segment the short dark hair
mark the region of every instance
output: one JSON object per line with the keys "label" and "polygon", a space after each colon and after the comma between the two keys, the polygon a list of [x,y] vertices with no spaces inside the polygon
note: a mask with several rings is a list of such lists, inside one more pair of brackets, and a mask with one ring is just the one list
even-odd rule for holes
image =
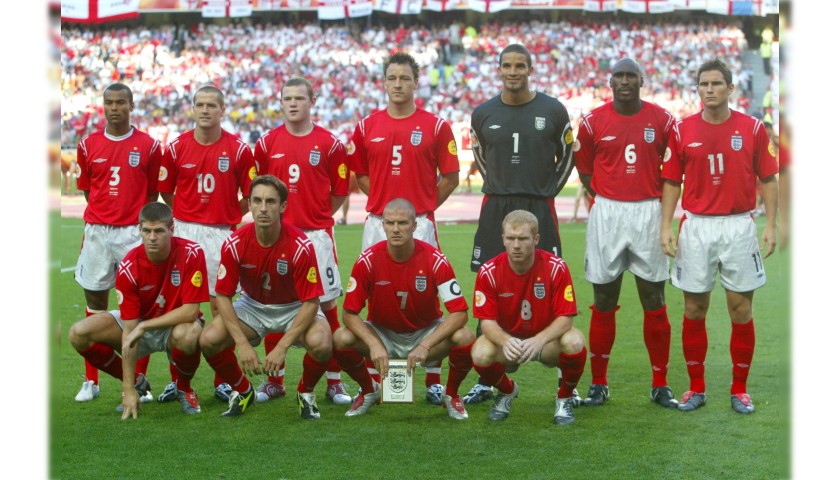
{"label": "short dark hair", "polygon": [[383,65],[383,75],[387,76],[388,67],[392,64],[409,65],[411,68],[415,82],[419,79],[419,65],[412,55],[402,52],[398,52],[387,57]]}
{"label": "short dark hair", "polygon": [[697,72],[697,83],[699,84],[700,75],[705,72],[710,71],[718,71],[722,73],[727,86],[732,85],[733,77],[731,70],[719,59],[715,59],[704,62],[699,68]]}
{"label": "short dark hair", "polygon": [[224,93],[218,88],[214,86],[210,85],[204,85],[196,90],[195,94],[193,96],[193,104],[195,104],[195,100],[196,96],[200,93],[206,92],[210,92],[215,94],[218,96],[221,106],[224,106]]}
{"label": "short dark hair", "polygon": [[288,198],[288,189],[284,182],[275,176],[266,174],[267,175],[261,175],[254,178],[250,185],[248,198],[250,198],[255,187],[259,185],[265,185],[270,186],[276,189],[279,195],[281,203],[286,202]]}
{"label": "short dark hair", "polygon": [[310,82],[306,79],[300,76],[291,76],[285,83],[281,89],[281,98],[283,89],[287,87],[304,85],[306,87],[308,95],[310,99],[314,98],[314,91],[312,86]]}
{"label": "short dark hair", "polygon": [[382,211],[389,210],[404,210],[408,212],[413,221],[416,219],[416,210],[413,204],[408,200],[404,198],[395,198],[388,202]]}
{"label": "short dark hair", "polygon": [[174,226],[173,213],[171,208],[164,203],[158,202],[150,202],[142,207],[139,216],[139,222],[141,226],[145,222],[161,222],[171,227]]}
{"label": "short dark hair", "polygon": [[504,55],[508,53],[520,53],[526,57],[527,67],[531,68],[532,64],[532,60],[530,52],[527,48],[520,44],[510,44],[503,49],[499,55],[499,66],[503,65],[502,64],[502,60]]}
{"label": "short dark hair", "polygon": [[113,83],[106,87],[103,92],[103,97],[106,92],[111,91],[123,91],[127,93],[128,99],[130,103],[133,103],[133,93],[130,88],[126,85],[122,83],[116,82],[118,83]]}

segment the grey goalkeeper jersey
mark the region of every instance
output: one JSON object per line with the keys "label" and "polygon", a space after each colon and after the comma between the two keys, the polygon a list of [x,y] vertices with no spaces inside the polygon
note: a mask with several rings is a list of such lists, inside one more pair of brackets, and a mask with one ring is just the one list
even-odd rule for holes
{"label": "grey goalkeeper jersey", "polygon": [[472,136],[472,148],[481,174],[484,180],[483,193],[494,195],[511,195],[550,198],[556,196],[565,184],[573,167],[572,152],[574,137],[568,112],[560,101],[538,91],[533,100],[523,105],[513,106],[502,103],[500,95],[481,104],[474,111],[471,118]]}

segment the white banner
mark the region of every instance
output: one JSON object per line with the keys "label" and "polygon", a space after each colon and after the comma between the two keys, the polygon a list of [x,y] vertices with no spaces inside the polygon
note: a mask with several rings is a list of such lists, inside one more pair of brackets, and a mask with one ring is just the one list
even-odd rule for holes
{"label": "white banner", "polygon": [[677,9],[703,10],[706,8],[707,0],[670,0],[670,3]]}
{"label": "white banner", "polygon": [[421,13],[423,0],[375,0],[374,3],[373,10],[383,11],[395,14],[417,14]]}
{"label": "white banner", "polygon": [[318,20],[332,20],[368,16],[372,14],[373,6],[372,1],[358,0],[322,0],[318,7]]}
{"label": "white banner", "polygon": [[202,16],[211,18],[226,17],[244,17],[251,16],[253,8],[250,0],[203,0],[202,7]]}
{"label": "white banner", "polygon": [[424,3],[423,9],[441,12],[455,9],[455,6],[458,2],[458,0],[425,0],[425,5]]}
{"label": "white banner", "polygon": [[74,21],[85,23],[100,23],[139,17],[139,6],[140,0],[61,0],[61,17],[63,20]]}
{"label": "white banner", "polygon": [[602,12],[613,12],[617,11],[617,0],[585,0],[583,6],[583,11]]}
{"label": "white banner", "polygon": [[648,13],[655,14],[672,12],[674,11],[674,7],[669,0],[623,0],[621,10],[632,13]]}
{"label": "white banner", "polygon": [[489,13],[493,13],[511,8],[512,0],[469,0],[469,9],[480,12]]}

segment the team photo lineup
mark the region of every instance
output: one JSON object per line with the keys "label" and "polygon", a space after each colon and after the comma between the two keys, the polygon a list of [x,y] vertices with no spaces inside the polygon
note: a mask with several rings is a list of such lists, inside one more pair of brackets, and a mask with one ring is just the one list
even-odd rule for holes
{"label": "team photo lineup", "polygon": [[[244,417],[291,399],[301,420],[324,421],[330,416],[374,418],[380,410],[420,408],[392,402],[393,392],[412,382],[418,403],[434,405],[449,423],[510,423],[522,409],[535,408],[529,389],[541,398],[536,416],[562,430],[582,428],[630,390],[644,390],[645,417],[671,414],[693,423],[701,410],[727,408],[733,419],[756,419],[769,401],[755,394],[750,369],[762,359],[764,319],[754,314],[790,241],[790,158],[781,92],[778,13],[765,17],[558,14],[537,19],[442,12],[432,22],[384,16],[375,21],[262,21],[258,18],[89,25],[63,22],[58,43],[61,59],[61,195],[83,204],[82,235],[65,241],[80,247],[72,274],[80,307],[60,334],[73,351],[75,390],[56,393],[125,421],[142,422],[168,406],[189,415]],[[440,212],[460,196],[477,198],[467,227],[469,257],[450,253]],[[629,375],[607,376],[628,350],[639,352],[644,364]],[[551,371],[550,385],[531,383],[535,362]],[[149,366],[166,361],[169,383],[159,385]],[[707,362],[728,364],[726,378],[711,378]],[[571,221],[556,199],[577,196]],[[627,271],[636,285],[621,289]],[[347,216],[352,198],[360,215]],[[579,225],[580,238],[563,232]],[[725,349],[709,339],[726,337]]]}

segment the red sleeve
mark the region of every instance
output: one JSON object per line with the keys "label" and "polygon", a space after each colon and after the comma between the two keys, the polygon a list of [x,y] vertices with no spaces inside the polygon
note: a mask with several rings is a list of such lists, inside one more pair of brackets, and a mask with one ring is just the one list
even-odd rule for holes
{"label": "red sleeve", "polygon": [[351,312],[358,314],[364,309],[370,292],[369,269],[363,258],[364,254],[362,255],[353,266],[348,284],[345,298],[343,308]]}
{"label": "red sleeve", "polygon": [[570,272],[565,266],[561,269],[558,269],[553,280],[556,286],[553,290],[552,306],[553,314],[551,321],[561,316],[576,316],[578,312],[575,297],[574,289]]}
{"label": "red sleeve", "polygon": [[477,275],[474,293],[474,299],[473,316],[478,319],[482,319],[497,320],[498,314],[496,292],[494,285],[495,280],[489,270],[482,267]]}
{"label": "red sleeve", "polygon": [[679,134],[675,129],[670,136],[668,146],[664,155],[663,160],[661,178],[682,184],[683,178],[683,161],[680,154],[680,149]]}
{"label": "red sleeve", "polygon": [[[447,309],[450,313],[460,311],[468,311],[468,305],[462,294],[460,286],[456,280],[454,271],[451,265],[448,261],[441,261],[438,267],[434,270],[435,283],[438,287],[438,294]],[[441,258],[444,258],[442,253],[438,252]]]}
{"label": "red sleeve", "polygon": [[232,297],[236,294],[240,273],[239,269],[238,252],[235,250],[241,239],[237,236],[231,235],[225,241],[222,246],[216,286],[215,289],[217,293],[230,297]]}
{"label": "red sleeve", "polygon": [[79,143],[77,147],[77,163],[80,169],[80,174],[76,181],[77,189],[81,191],[86,191],[90,190],[90,180],[85,143],[88,137],[84,137]]}
{"label": "red sleeve", "polygon": [[362,125],[365,120],[361,120],[356,126],[347,152],[348,156],[348,162],[350,169],[360,175],[369,175],[366,150],[364,144],[364,136],[362,132]]}
{"label": "red sleeve", "polygon": [[778,173],[779,169],[779,164],[776,155],[775,149],[770,141],[765,128],[762,126],[757,129],[755,142],[756,148],[756,173],[759,179],[764,179]]}
{"label": "red sleeve", "polygon": [[137,286],[133,279],[136,278],[136,272],[132,272],[130,266],[126,266],[121,263],[118,271],[115,288],[120,315],[123,321],[140,319],[141,312],[140,311],[141,304]]}
{"label": "red sleeve", "polygon": [[438,170],[442,174],[460,171],[460,166],[458,158],[458,154],[457,145],[455,141],[451,126],[448,122],[443,121],[437,139],[437,148]]}
{"label": "red sleeve", "polygon": [[594,171],[594,140],[592,136],[591,127],[589,121],[592,117],[587,115],[581,123],[578,130],[577,139],[574,149],[574,157],[575,165],[580,175],[592,175]]}
{"label": "red sleeve", "polygon": [[162,148],[160,144],[157,140],[153,140],[150,152],[149,159],[147,192],[147,196],[157,196],[158,192],[158,185],[159,175],[162,157]]}
{"label": "red sleeve", "polygon": [[349,177],[347,163],[347,155],[345,147],[337,138],[333,137],[333,145],[329,155],[330,165],[330,169],[329,173],[333,196],[345,196],[349,194]]}
{"label": "red sleeve", "polygon": [[323,287],[319,278],[319,272],[316,257],[314,253],[314,248],[311,242],[308,241],[299,247],[300,251],[296,253],[294,261],[294,270],[295,288],[297,293],[298,299],[302,302],[319,297],[323,295]]}
{"label": "red sleeve", "polygon": [[242,196],[247,198],[250,189],[251,181],[257,176],[255,159],[249,146],[243,143],[243,147],[240,152],[240,156],[237,162],[239,170],[239,183]]}
{"label": "red sleeve", "polygon": [[171,194],[175,192],[177,176],[176,164],[175,162],[177,154],[175,148],[176,142],[179,140],[176,139],[165,148],[161,159],[159,176],[158,181],[158,191],[161,193],[166,193]]}
{"label": "red sleeve", "polygon": [[253,157],[257,176],[268,172],[268,163],[265,140],[269,134],[264,134],[257,142],[254,149]]}
{"label": "red sleeve", "polygon": [[181,282],[181,294],[182,304],[209,302],[209,294],[208,279],[205,255],[204,250],[196,244],[188,247],[189,248],[184,270],[187,274],[188,282]]}

